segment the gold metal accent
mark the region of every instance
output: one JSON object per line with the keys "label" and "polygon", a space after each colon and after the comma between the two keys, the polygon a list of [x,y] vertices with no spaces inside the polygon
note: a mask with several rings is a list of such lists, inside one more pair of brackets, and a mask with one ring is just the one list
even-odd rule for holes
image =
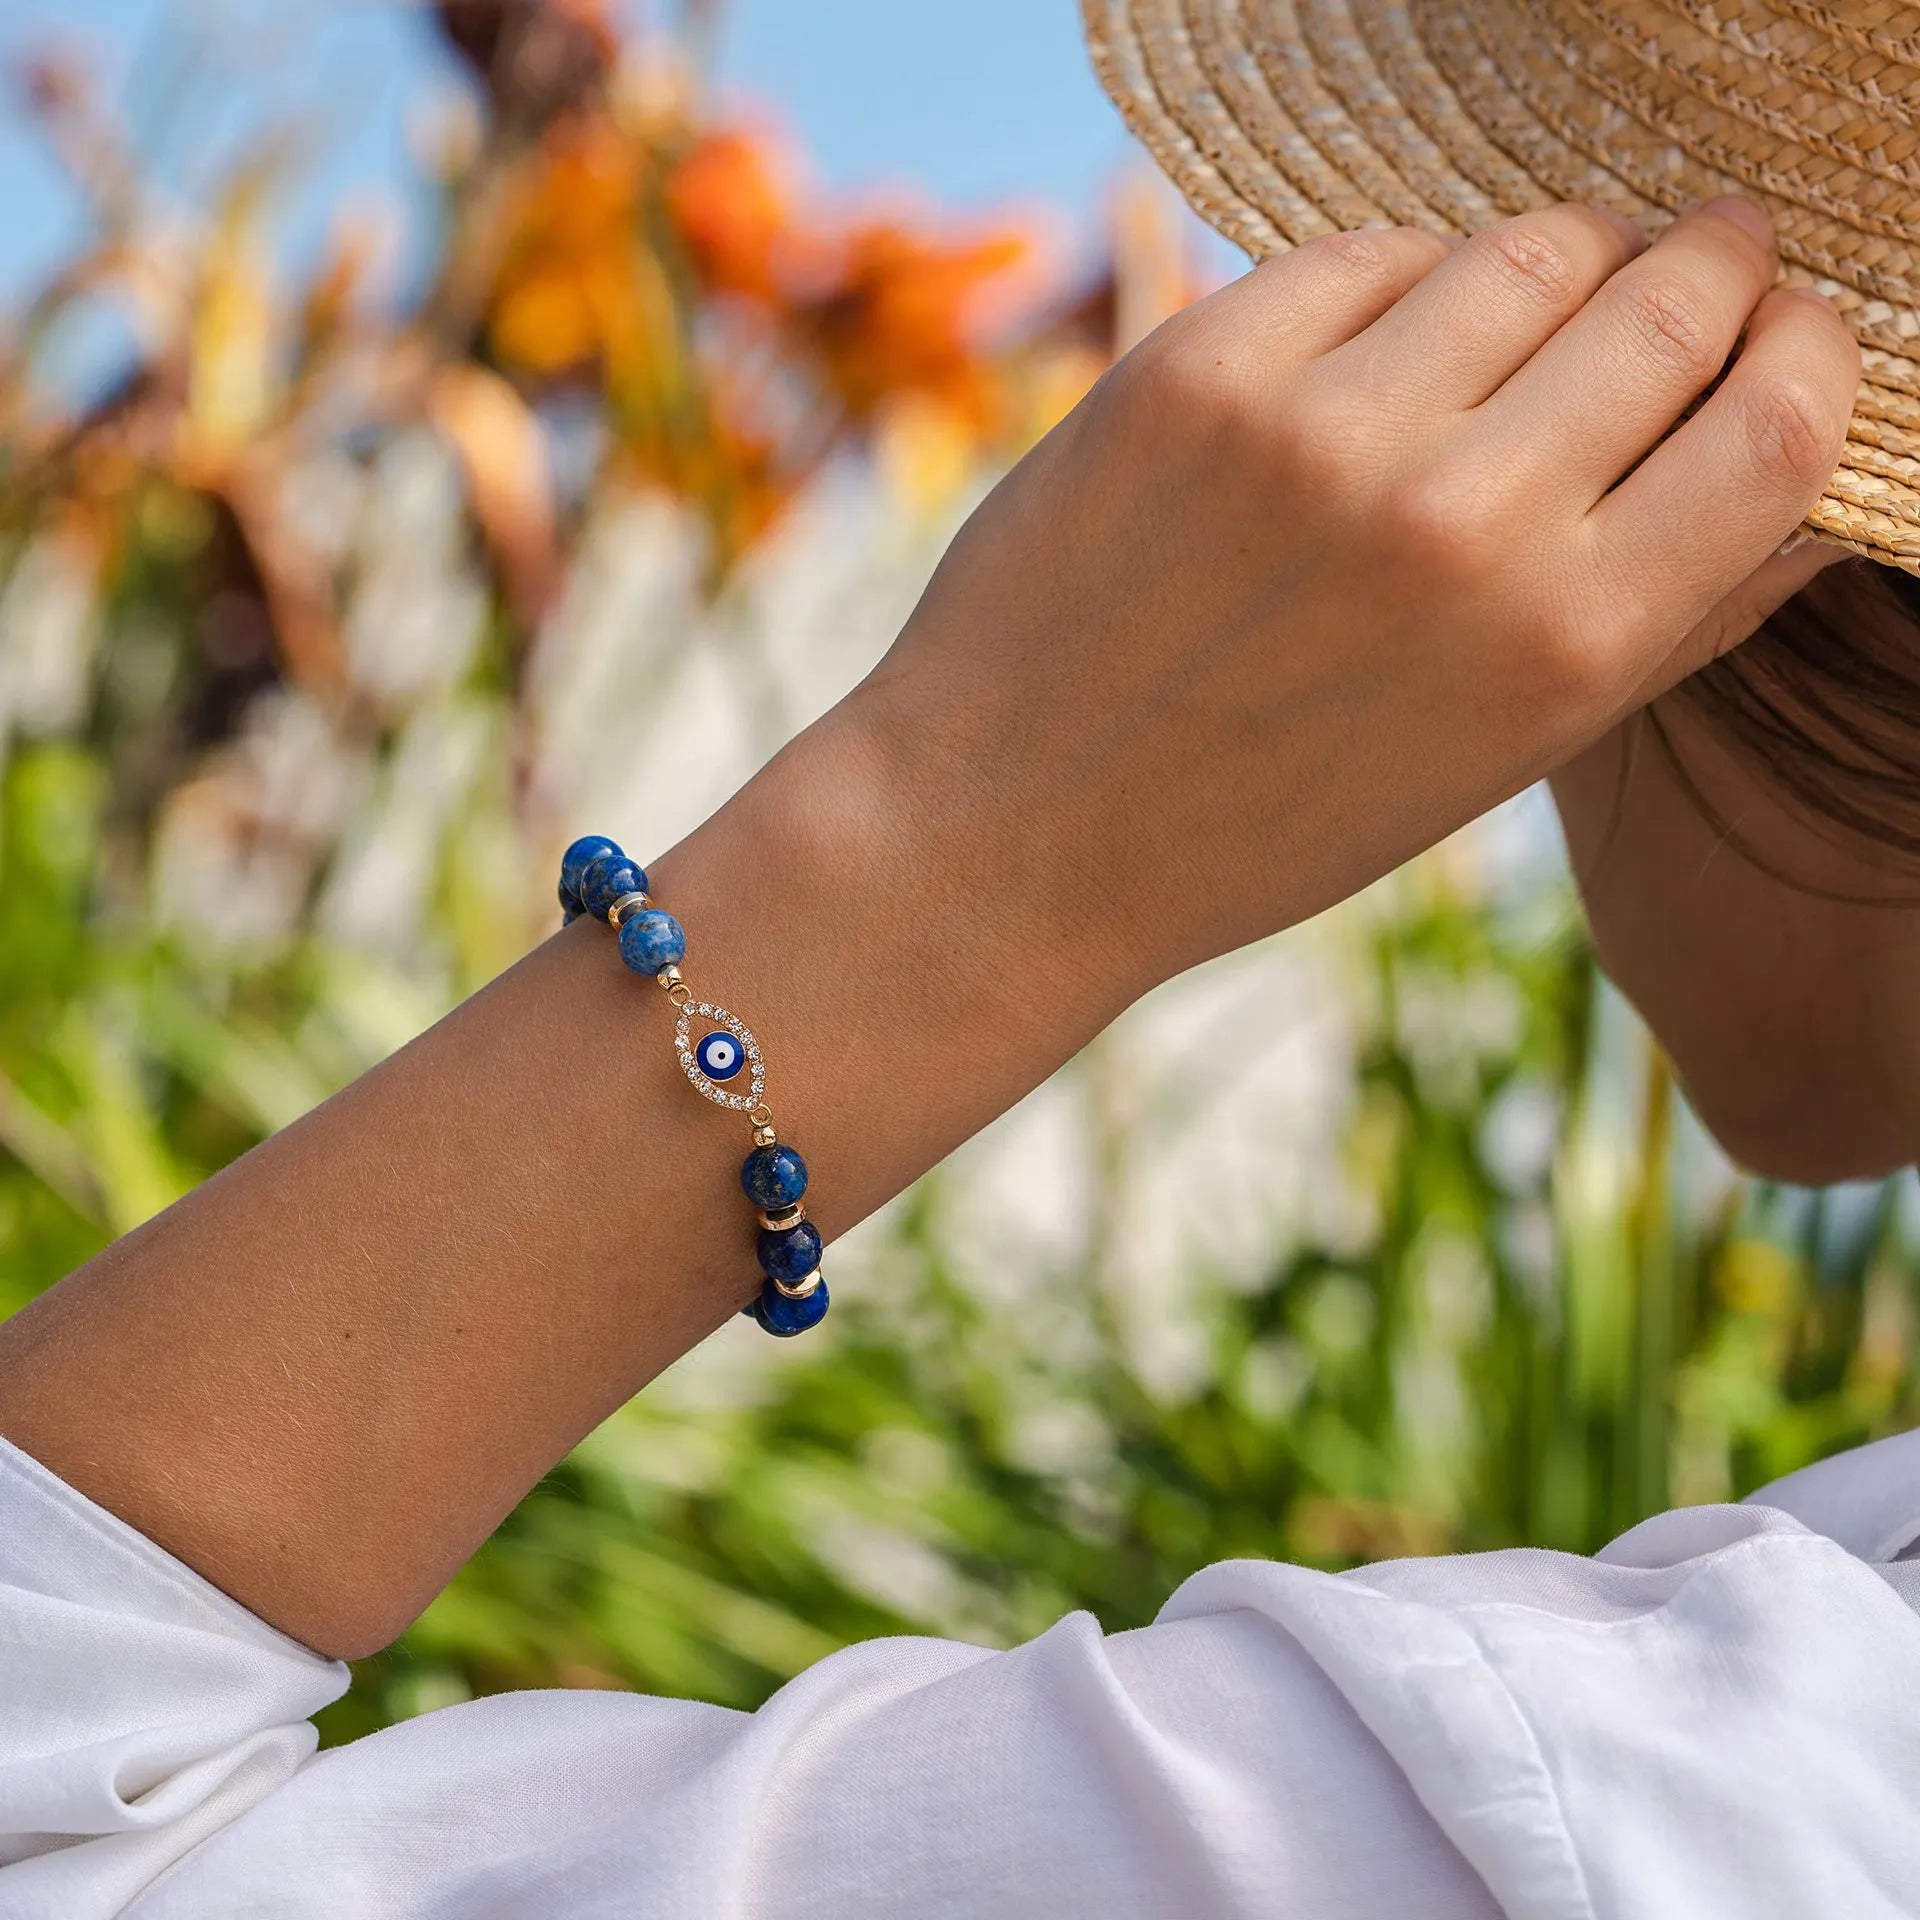
{"label": "gold metal accent", "polygon": [[677,981],[668,987],[668,997],[677,1008],[683,1008],[691,1001],[692,989],[683,981]]}
{"label": "gold metal accent", "polygon": [[683,983],[681,971],[677,965],[671,965],[658,972],[655,977],[662,987],[669,990],[673,987]]}
{"label": "gold metal accent", "polygon": [[823,1282],[824,1276],[821,1270],[817,1268],[801,1280],[790,1283],[775,1279],[772,1283],[778,1292],[789,1299],[802,1300],[811,1296]]}
{"label": "gold metal accent", "polygon": [[651,906],[650,896],[642,890],[619,895],[610,906],[606,915],[609,924],[617,931],[622,928],[627,920]]}
{"label": "gold metal accent", "polygon": [[771,1124],[756,1124],[752,1136],[756,1147],[767,1147],[777,1144],[777,1134]]}
{"label": "gold metal accent", "polygon": [[[772,1111],[763,1100],[747,1109],[746,1117],[756,1130],[771,1130],[773,1119]],[[773,1144],[769,1141],[760,1144]]]}
{"label": "gold metal accent", "polygon": [[778,1232],[790,1229],[805,1218],[804,1202],[797,1201],[786,1208],[772,1211],[761,1210],[757,1213],[760,1225],[768,1231]]}

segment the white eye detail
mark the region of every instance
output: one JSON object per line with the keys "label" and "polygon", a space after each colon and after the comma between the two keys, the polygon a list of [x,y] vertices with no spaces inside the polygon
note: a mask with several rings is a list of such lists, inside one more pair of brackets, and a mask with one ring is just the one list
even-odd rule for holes
{"label": "white eye detail", "polygon": [[729,1080],[740,1071],[745,1056],[738,1044],[730,1035],[717,1032],[706,1035],[696,1047],[695,1056],[703,1071],[716,1080]]}

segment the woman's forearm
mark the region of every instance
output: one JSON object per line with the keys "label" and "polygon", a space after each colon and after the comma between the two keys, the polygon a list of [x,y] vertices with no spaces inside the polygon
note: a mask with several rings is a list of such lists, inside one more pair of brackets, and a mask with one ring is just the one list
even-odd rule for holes
{"label": "woman's forearm", "polygon": [[[0,1329],[0,1431],[291,1634],[329,1653],[363,1654],[396,1635],[555,1458],[646,1381],[735,1312],[758,1287],[750,1212],[737,1185],[748,1129],[690,1094],[674,1061],[672,1010],[658,987],[624,969],[608,929],[583,921],[544,945],[412,1045],[129,1237]],[[652,868],[656,892],[689,930],[688,981],[741,1014],[761,1038],[780,1133],[810,1160],[809,1212],[831,1240],[1047,1073],[1110,1013],[1048,973],[1044,938],[1019,923],[1015,888],[993,899],[861,724],[859,700],[792,746],[728,807]]]}

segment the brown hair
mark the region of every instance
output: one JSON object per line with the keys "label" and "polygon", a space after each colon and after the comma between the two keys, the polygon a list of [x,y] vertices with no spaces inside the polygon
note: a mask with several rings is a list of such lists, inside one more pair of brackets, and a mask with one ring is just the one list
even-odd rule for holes
{"label": "brown hair", "polygon": [[[1886,565],[1858,559],[1829,567],[1772,615],[1749,641],[1686,682],[1681,696],[1743,756],[1765,768],[1789,797],[1813,818],[1853,839],[1894,852],[1920,885],[1920,580]],[[1715,824],[1738,846],[1738,827],[1717,819]],[[1900,904],[1913,905],[1920,891],[1902,893]],[[1673,754],[1655,711],[1655,731]]]}

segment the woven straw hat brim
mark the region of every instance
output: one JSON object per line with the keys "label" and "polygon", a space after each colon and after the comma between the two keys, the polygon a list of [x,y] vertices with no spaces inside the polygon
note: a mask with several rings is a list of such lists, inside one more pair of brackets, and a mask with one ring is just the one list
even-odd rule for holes
{"label": "woven straw hat brim", "polygon": [[1920,168],[1920,8],[1876,0],[1303,0],[1081,0],[1096,71],[1133,129],[1202,217],[1258,258],[1325,232],[1388,223],[1465,233],[1556,200],[1584,200],[1626,212],[1651,233],[1684,207],[1733,191],[1766,205],[1779,231],[1784,281],[1815,286],[1834,299],[1862,344],[1863,374],[1842,462],[1806,523],[1819,536],[1920,575],[1920,320],[1915,311]]}

